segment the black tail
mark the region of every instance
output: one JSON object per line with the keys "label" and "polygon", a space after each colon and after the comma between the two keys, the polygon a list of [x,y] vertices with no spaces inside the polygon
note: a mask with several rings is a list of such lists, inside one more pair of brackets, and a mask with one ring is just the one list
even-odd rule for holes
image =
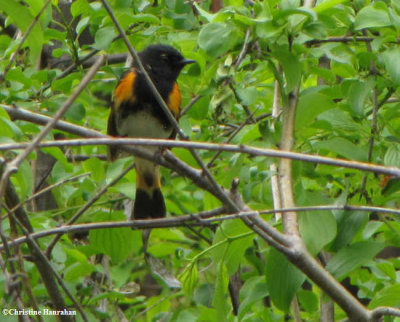
{"label": "black tail", "polygon": [[131,217],[131,221],[132,220],[151,218],[160,218],[166,216],[166,209],[165,205],[164,198],[160,189],[156,187],[152,192],[152,197],[149,193],[139,188],[136,191],[136,196],[134,204],[133,213],[133,217]]}

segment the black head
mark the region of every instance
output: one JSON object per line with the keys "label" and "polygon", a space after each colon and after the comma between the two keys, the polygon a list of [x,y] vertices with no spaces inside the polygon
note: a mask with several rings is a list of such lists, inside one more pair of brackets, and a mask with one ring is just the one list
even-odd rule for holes
{"label": "black head", "polygon": [[195,62],[192,60],[186,59],[181,55],[179,51],[170,46],[161,44],[151,45],[146,48],[146,49],[139,53],[139,56],[143,65],[151,76],[161,77],[165,79],[176,80],[180,72],[185,65]]}

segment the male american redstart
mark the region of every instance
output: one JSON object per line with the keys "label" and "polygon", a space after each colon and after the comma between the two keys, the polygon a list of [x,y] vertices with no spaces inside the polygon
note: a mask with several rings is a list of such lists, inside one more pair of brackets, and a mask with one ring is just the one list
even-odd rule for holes
{"label": "male american redstart", "polygon": [[[115,89],[108,124],[107,134],[114,136],[168,139],[174,139],[176,134],[166,115],[154,96],[143,75],[134,62],[132,68],[123,75]],[[176,81],[182,68],[186,65],[195,61],[186,59],[176,50],[170,46],[159,44],[150,46],[138,54],[140,59],[149,76],[174,117],[178,119],[180,114],[181,102],[180,90]],[[131,219],[140,219],[165,217],[166,209],[161,189],[159,166],[152,162],[137,157],[135,161],[136,173],[136,195]],[[119,155],[117,147],[109,146],[109,156],[112,161]],[[143,147],[154,154],[158,147]]]}

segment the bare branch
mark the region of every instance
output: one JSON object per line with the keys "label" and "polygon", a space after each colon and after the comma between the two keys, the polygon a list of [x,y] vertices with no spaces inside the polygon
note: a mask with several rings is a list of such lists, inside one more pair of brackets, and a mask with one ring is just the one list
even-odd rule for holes
{"label": "bare branch", "polygon": [[[269,209],[258,211],[246,211],[224,215],[220,215],[227,212],[222,208],[217,208],[213,210],[198,213],[166,218],[134,221],[120,221],[70,225],[66,225],[38,232],[32,233],[31,236],[34,240],[41,238],[60,233],[64,234],[76,232],[87,231],[95,229],[130,227],[138,230],[152,228],[170,228],[190,225],[201,226],[223,221],[228,220],[240,219],[246,217],[257,215],[263,215],[288,212],[333,211],[359,211],[383,213],[400,216],[400,209],[369,206],[343,205],[344,206],[332,205],[320,205],[318,206],[311,206],[276,209]],[[283,243],[287,243],[287,238],[273,227],[263,220],[263,226],[273,235]],[[12,246],[19,245],[27,241],[27,237],[21,237],[16,239],[8,241],[7,245]],[[5,250],[5,244],[0,244],[0,251]]]}
{"label": "bare branch", "polygon": [[[280,145],[280,149],[284,151],[291,151],[294,143],[294,126],[300,85],[298,85],[289,96],[289,100],[287,106],[284,107],[283,112],[283,120],[281,141]],[[291,159],[286,159],[282,158],[280,161],[279,170],[279,180],[281,197],[282,207],[287,208],[293,208],[295,205],[294,198]],[[297,215],[294,211],[290,213],[284,213],[282,217],[284,232],[293,236],[299,236],[297,220]],[[297,239],[300,243],[301,239]]]}
{"label": "bare branch", "polygon": [[341,43],[358,42],[371,42],[376,38],[370,37],[359,37],[353,36],[355,37],[330,37],[326,39],[313,39],[306,42],[305,41],[305,45],[309,46],[316,45],[323,43],[337,42]]}
{"label": "bare branch", "polygon": [[[137,156],[140,150],[140,156],[146,155],[145,151],[133,146],[159,146],[171,148],[191,148],[204,150],[221,151],[236,153],[244,153],[253,156],[261,156],[277,158],[282,158],[327,165],[377,173],[400,177],[400,169],[396,167],[391,167],[368,163],[327,157],[294,152],[260,148],[244,145],[223,144],[199,142],[195,141],[179,141],[155,139],[127,138],[113,138],[92,130],[84,131],[99,138],[93,138],[50,141],[44,141],[37,146],[40,147],[51,147],[74,146],[97,145],[115,145],[122,146],[127,145],[123,148]],[[9,144],[0,144],[0,151],[26,148],[30,143],[11,143]],[[151,154],[147,154],[147,159],[154,161],[166,167],[171,167],[158,157]],[[173,160],[181,163],[183,162],[178,159]],[[173,169],[177,168],[174,165]],[[193,168],[194,171],[199,171]]]}
{"label": "bare branch", "polygon": [[[271,176],[271,184],[270,182],[271,187],[274,209],[280,209],[283,207],[281,197],[278,168],[275,161],[269,165]],[[272,117],[271,130],[275,133],[275,123],[279,116],[281,112],[281,103],[280,105],[281,94],[279,82],[276,79],[274,82],[274,93],[272,109]],[[281,218],[281,214],[276,212],[275,219],[278,220]],[[281,67],[279,65],[278,70],[281,70]]]}
{"label": "bare branch", "polygon": [[392,307],[376,307],[372,312],[372,320],[375,321],[379,321],[381,317],[386,316],[395,316],[400,317],[400,310]]}

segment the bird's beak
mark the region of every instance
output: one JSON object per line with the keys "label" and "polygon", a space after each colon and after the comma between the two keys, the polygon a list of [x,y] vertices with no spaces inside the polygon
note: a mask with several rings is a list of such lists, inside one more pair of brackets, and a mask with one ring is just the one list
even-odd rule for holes
{"label": "bird's beak", "polygon": [[184,59],[180,61],[180,63],[182,66],[186,66],[185,65],[194,63],[197,61],[190,59]]}

